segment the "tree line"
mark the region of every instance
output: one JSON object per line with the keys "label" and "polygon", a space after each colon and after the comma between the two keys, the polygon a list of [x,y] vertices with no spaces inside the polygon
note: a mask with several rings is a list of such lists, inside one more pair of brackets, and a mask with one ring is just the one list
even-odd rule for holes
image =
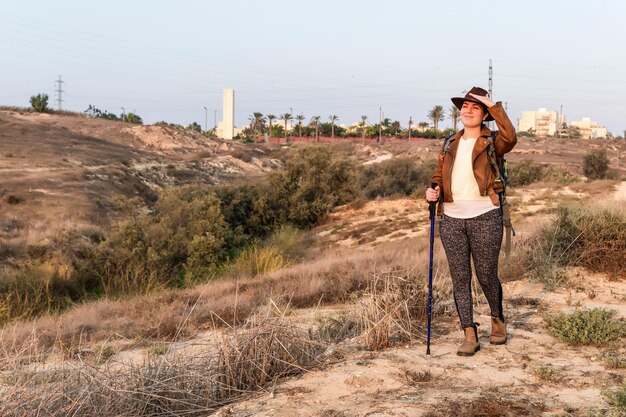
{"label": "tree line", "polygon": [[[317,139],[321,137],[342,138],[374,138],[383,137],[410,138],[414,136],[436,138],[446,136],[456,131],[460,114],[458,109],[453,106],[448,110],[448,116],[451,120],[453,125],[452,129],[439,130],[439,123],[446,118],[446,112],[442,106],[436,105],[426,114],[431,123],[425,122],[414,123],[412,117],[409,118],[407,128],[403,128],[400,121],[386,118],[377,123],[367,124],[368,116],[362,115],[360,121],[351,127],[338,126],[339,117],[334,114],[328,116],[328,122],[322,121],[322,117],[318,115],[312,116],[306,124],[306,117],[301,113],[295,116],[289,112],[277,115],[254,112],[248,118],[249,125],[239,134],[239,139],[254,139],[266,134],[272,137],[283,137],[287,139],[289,133],[293,136],[313,138]],[[298,122],[292,124],[289,130],[289,124],[294,120]]]}

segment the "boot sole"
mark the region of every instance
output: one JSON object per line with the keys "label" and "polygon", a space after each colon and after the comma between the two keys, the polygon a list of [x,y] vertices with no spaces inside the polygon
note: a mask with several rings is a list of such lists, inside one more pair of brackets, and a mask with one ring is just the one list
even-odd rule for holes
{"label": "boot sole", "polygon": [[493,345],[502,345],[506,344],[506,340],[507,342],[506,338],[504,341],[500,341],[494,342],[496,341],[490,341],[490,344]]}
{"label": "boot sole", "polygon": [[457,350],[457,355],[459,356],[463,356],[467,357],[472,356],[481,349],[479,345],[474,351],[475,352],[458,352]]}

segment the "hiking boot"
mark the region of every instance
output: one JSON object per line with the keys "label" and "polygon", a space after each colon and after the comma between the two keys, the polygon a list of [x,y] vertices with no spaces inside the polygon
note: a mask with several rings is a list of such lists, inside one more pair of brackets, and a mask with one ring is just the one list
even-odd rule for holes
{"label": "hiking boot", "polygon": [[490,343],[496,345],[500,345],[505,344],[507,340],[506,324],[502,318],[492,317],[491,320],[492,325],[492,329],[491,334],[489,339]]}
{"label": "hiking boot", "polygon": [[464,328],[465,338],[463,342],[457,351],[457,355],[462,356],[473,356],[476,352],[480,350],[480,345],[478,341],[478,336],[477,332],[476,323],[470,327]]}

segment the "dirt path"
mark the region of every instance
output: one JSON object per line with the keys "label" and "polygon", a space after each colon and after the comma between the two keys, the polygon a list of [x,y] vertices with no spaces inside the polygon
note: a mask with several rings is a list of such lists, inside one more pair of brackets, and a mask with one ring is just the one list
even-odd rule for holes
{"label": "dirt path", "polygon": [[[433,325],[436,331],[431,350],[432,356],[427,358],[423,341],[379,352],[360,351],[348,344],[336,352],[341,359],[325,368],[277,385],[274,389],[243,402],[226,407],[216,415],[249,416],[445,416],[483,415],[488,416],[546,416],[561,415],[566,412],[581,415],[590,407],[607,407],[602,391],[603,387],[618,384],[625,378],[623,369],[607,369],[601,355],[602,350],[594,347],[572,347],[558,341],[546,332],[542,314],[547,311],[570,311],[577,307],[587,308],[600,307],[616,309],[621,317],[626,316],[626,283],[608,281],[601,275],[589,276],[582,271],[572,271],[573,289],[546,292],[541,285],[522,281],[504,284],[506,314],[510,318],[508,343],[502,347],[488,344],[489,318],[486,306],[477,306],[476,320],[483,325],[479,328],[482,349],[472,358],[462,358],[455,353],[461,338],[453,317],[440,318]],[[593,297],[588,291],[590,279],[596,283]]]}
{"label": "dirt path", "polygon": [[620,185],[617,187],[614,195],[614,199],[618,201],[626,200],[626,181],[622,181]]}

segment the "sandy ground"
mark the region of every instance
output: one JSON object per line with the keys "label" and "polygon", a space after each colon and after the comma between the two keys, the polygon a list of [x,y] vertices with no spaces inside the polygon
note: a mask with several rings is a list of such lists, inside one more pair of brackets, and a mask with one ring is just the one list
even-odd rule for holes
{"label": "sandy ground", "polygon": [[[471,415],[455,413],[464,408],[454,402],[464,403],[467,411],[486,412],[485,398],[501,413],[475,415],[540,416],[557,415],[564,412],[582,413],[592,405],[600,408],[606,406],[601,388],[624,380],[624,370],[607,370],[596,347],[569,347],[547,334],[542,317],[544,311],[570,311],[577,307],[590,308],[601,306],[618,310],[621,317],[626,317],[626,282],[608,282],[603,276],[589,276],[578,270],[580,282],[593,281],[597,290],[592,300],[584,290],[545,292],[541,285],[520,281],[504,284],[506,313],[509,318],[509,340],[505,346],[493,346],[488,343],[489,317],[485,305],[477,306],[476,319],[482,325],[479,329],[482,349],[470,359],[455,355],[462,334],[455,327],[454,318],[442,318],[432,324],[436,334],[431,343],[431,356],[426,356],[424,340],[380,352],[358,351],[348,344],[337,348],[342,359],[330,364],[324,369],[310,372],[298,379],[287,381],[246,401],[223,408],[221,415],[248,416],[419,416],[439,411],[444,415]],[[559,378],[547,381],[540,378],[538,368],[552,368]]]}

